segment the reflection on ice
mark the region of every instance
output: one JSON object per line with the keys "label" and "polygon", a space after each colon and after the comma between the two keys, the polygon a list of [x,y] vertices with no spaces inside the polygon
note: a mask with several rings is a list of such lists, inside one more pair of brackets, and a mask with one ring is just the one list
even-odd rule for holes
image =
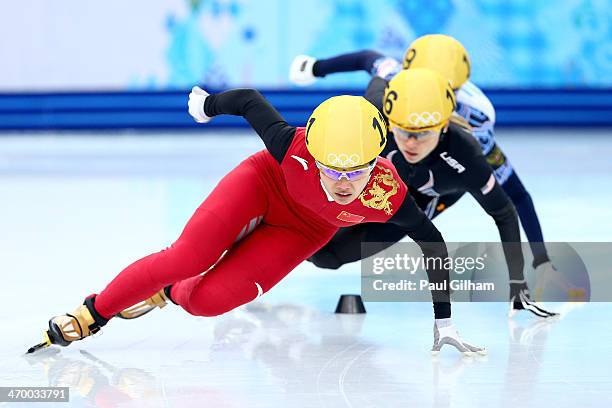
{"label": "reflection on ice", "polygon": [[[112,351],[108,347],[95,351],[51,348],[25,358],[32,372],[43,372],[48,386],[70,386],[72,403],[95,406],[197,406],[255,406],[320,406],[324,407],[405,406],[406,400],[420,401],[419,406],[445,407],[472,406],[472,397],[465,393],[465,386],[479,384],[492,391],[492,395],[479,395],[477,399],[509,405],[520,395],[523,402],[529,402],[546,373],[543,362],[554,350],[547,350],[548,336],[559,322],[526,318],[506,321],[509,336],[505,337],[499,323],[492,325],[496,332],[486,338],[494,343],[490,357],[462,358],[460,354],[448,352],[434,358],[414,340],[423,333],[399,333],[399,345],[376,340],[379,325],[393,325],[398,317],[375,315],[337,315],[294,304],[272,304],[257,302],[215,319],[191,319],[193,331],[182,343],[179,334],[172,344],[158,343],[156,348],[168,348],[168,355],[155,369],[145,362],[147,355],[137,345]],[[198,326],[213,334],[206,340],[200,337]],[[155,325],[154,313],[145,318],[150,327]],[[509,344],[506,352],[495,345],[501,341]],[[105,336],[100,336],[86,347],[93,348],[94,342],[105,342]],[[157,343],[153,334],[146,342]],[[125,354],[138,355],[134,361]],[[161,318],[165,310],[157,312]]]}

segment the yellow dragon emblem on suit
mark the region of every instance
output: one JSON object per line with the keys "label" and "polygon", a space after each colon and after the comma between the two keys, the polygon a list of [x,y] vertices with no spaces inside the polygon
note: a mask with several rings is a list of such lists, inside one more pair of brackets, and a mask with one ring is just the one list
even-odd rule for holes
{"label": "yellow dragon emblem on suit", "polygon": [[[379,210],[384,210],[387,215],[393,215],[392,203],[389,201],[391,197],[395,195],[399,188],[399,183],[395,180],[391,171],[379,165],[377,167],[381,172],[373,176],[371,182],[371,187],[366,189],[360,194],[359,198],[363,205],[367,207]],[[389,189],[383,188],[383,185],[391,188]]]}

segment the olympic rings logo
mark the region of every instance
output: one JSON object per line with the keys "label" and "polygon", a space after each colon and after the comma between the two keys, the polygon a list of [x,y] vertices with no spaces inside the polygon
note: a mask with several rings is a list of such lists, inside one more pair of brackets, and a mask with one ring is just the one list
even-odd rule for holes
{"label": "olympic rings logo", "polygon": [[327,156],[327,164],[331,166],[342,168],[354,167],[362,164],[361,161],[360,156],[356,154],[351,154],[350,156],[347,154],[339,154],[329,153]]}
{"label": "olympic rings logo", "polygon": [[417,127],[426,127],[433,126],[440,123],[442,114],[439,112],[422,112],[420,113],[411,113],[408,117],[408,121],[412,126]]}

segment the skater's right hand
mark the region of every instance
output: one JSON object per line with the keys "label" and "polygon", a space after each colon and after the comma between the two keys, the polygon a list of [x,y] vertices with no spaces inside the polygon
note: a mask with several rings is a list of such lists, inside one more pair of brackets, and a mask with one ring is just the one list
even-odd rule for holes
{"label": "skater's right hand", "polygon": [[454,347],[466,356],[472,356],[476,354],[483,355],[487,354],[486,349],[483,347],[474,346],[462,340],[459,335],[450,318],[446,319],[436,319],[434,325],[434,343],[431,352],[434,356],[438,354],[443,346],[447,344]]}
{"label": "skater's right hand", "polygon": [[316,60],[315,58],[305,55],[297,55],[294,59],[290,67],[289,77],[290,81],[297,85],[301,86],[305,86],[310,85],[316,81],[313,71],[313,67]]}
{"label": "skater's right hand", "polygon": [[189,95],[188,108],[189,114],[193,117],[196,122],[201,123],[206,123],[212,119],[206,115],[204,111],[204,103],[206,99],[209,95],[209,93],[197,86],[194,86],[191,91]]}

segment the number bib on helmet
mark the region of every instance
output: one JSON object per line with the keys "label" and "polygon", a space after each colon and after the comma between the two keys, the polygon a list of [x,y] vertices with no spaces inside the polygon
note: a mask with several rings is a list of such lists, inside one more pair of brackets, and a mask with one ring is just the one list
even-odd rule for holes
{"label": "number bib on helmet", "polygon": [[297,128],[295,136],[281,164],[281,168],[285,178],[287,190],[290,198],[312,211],[329,223],[335,226],[344,227],[363,222],[385,222],[395,214],[402,204],[407,192],[407,188],[398,175],[393,165],[386,159],[379,157],[375,168],[367,185],[359,197],[348,205],[342,205],[330,200],[324,190],[320,180],[319,171],[312,156],[308,151],[305,144],[305,128]]}

